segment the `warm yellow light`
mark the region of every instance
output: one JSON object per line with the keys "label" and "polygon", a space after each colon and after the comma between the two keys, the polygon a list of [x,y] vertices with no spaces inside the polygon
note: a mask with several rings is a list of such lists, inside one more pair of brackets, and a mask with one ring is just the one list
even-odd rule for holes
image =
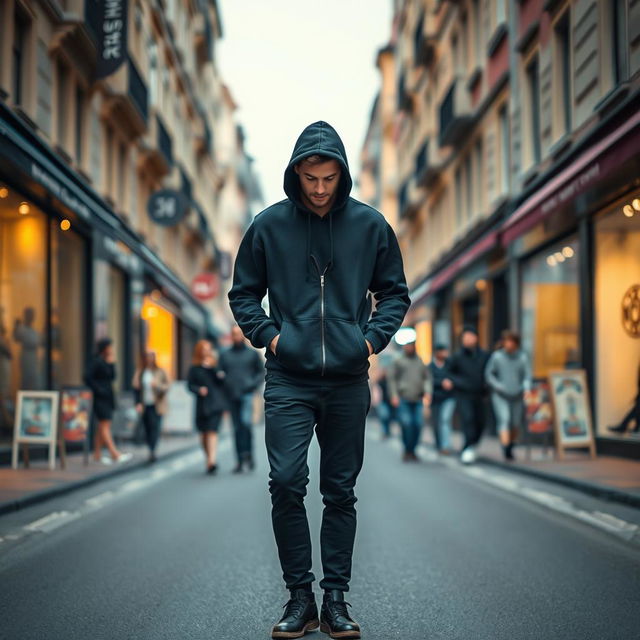
{"label": "warm yellow light", "polygon": [[8,196],[9,192],[9,190],[5,187],[1,187],[0,190],[0,198],[5,198]]}
{"label": "warm yellow light", "polygon": [[547,264],[552,267],[555,266],[556,266],[557,262],[554,256],[553,255],[549,255],[547,259]]}
{"label": "warm yellow light", "polygon": [[562,252],[559,251],[554,254],[554,256],[555,260],[559,263],[560,263],[564,262],[566,258],[565,257]]}
{"label": "warm yellow light", "polygon": [[632,206],[635,210],[640,212],[640,198],[635,198],[632,202]]}
{"label": "warm yellow light", "polygon": [[575,254],[575,253],[572,247],[568,246],[567,246],[563,248],[562,253],[563,254],[565,258],[572,258]]}
{"label": "warm yellow light", "polygon": [[156,307],[150,306],[148,308],[147,306],[145,317],[148,318],[154,318],[158,316],[158,310]]}
{"label": "warm yellow light", "polygon": [[630,205],[625,205],[623,208],[623,212],[625,216],[630,218],[633,217],[634,213],[635,213],[634,208]]}
{"label": "warm yellow light", "polygon": [[20,214],[25,215],[26,215],[30,212],[30,208],[28,203],[24,202],[22,202],[19,206],[18,210]]}
{"label": "warm yellow light", "polygon": [[475,286],[478,291],[482,291],[486,290],[487,286],[487,281],[483,279],[479,279],[481,280],[476,281]]}
{"label": "warm yellow light", "polygon": [[71,222],[67,219],[63,219],[60,223],[60,227],[62,231],[66,231],[70,229],[71,225]]}

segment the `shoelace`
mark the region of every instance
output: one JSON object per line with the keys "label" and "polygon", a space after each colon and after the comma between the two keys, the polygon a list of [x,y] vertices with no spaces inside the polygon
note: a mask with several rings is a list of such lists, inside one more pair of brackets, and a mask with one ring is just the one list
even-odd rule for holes
{"label": "shoelace", "polygon": [[347,607],[351,607],[352,605],[345,601],[340,601],[330,600],[325,604],[331,613],[334,617],[340,616],[349,617],[348,611]]}
{"label": "shoelace", "polygon": [[302,614],[306,605],[304,601],[297,599],[290,599],[283,607],[285,610],[284,616],[287,617],[292,616],[296,617]]}

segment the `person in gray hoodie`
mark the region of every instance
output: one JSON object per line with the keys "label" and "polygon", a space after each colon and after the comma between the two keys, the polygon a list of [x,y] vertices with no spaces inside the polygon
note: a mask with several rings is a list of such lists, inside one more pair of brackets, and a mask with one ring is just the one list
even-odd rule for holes
{"label": "person in gray hoodie", "polygon": [[490,358],[485,371],[486,381],[491,390],[491,396],[496,422],[496,426],[503,449],[505,459],[514,460],[513,450],[519,431],[523,427],[525,414],[524,397],[531,391],[531,371],[529,359],[525,352],[521,350],[521,337],[515,332],[507,330],[502,333],[502,347],[494,352]]}
{"label": "person in gray hoodie", "polygon": [[388,373],[388,382],[392,405],[398,409],[398,419],[401,425],[404,448],[403,461],[408,462],[414,462],[419,461],[415,451],[419,443],[423,425],[424,407],[430,405],[432,392],[431,378],[429,370],[417,353],[415,339],[403,346],[403,353],[395,359]]}

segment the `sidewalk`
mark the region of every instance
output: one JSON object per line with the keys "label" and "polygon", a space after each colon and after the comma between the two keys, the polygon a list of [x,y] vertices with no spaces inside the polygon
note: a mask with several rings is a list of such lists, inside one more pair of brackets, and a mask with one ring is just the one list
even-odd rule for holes
{"label": "sidewalk", "polygon": [[[94,461],[90,456],[88,465],[84,466],[82,453],[67,454],[65,470],[60,468],[59,459],[56,470],[50,470],[46,460],[32,460],[28,469],[21,465],[17,470],[0,466],[0,515],[34,504],[134,469],[141,468],[147,465],[148,452],[146,447],[127,444],[119,445],[120,451],[133,453],[133,457],[130,461],[120,464],[105,465]],[[167,459],[198,447],[198,437],[196,433],[182,436],[164,436],[159,442],[157,455],[159,460]]]}
{"label": "sidewalk", "polygon": [[[531,445],[531,459],[527,460],[526,446],[522,445],[515,448],[516,461],[507,463],[503,458],[501,446],[497,437],[485,435],[482,440],[478,449],[478,461],[567,486],[601,498],[640,508],[640,461],[610,456],[598,456],[593,461],[586,450],[566,451],[564,461],[555,460],[553,446],[545,452],[543,446]],[[423,443],[433,447],[433,437],[431,427],[425,426],[423,433]],[[459,451],[462,445],[462,435],[454,431],[453,440],[454,451]]]}

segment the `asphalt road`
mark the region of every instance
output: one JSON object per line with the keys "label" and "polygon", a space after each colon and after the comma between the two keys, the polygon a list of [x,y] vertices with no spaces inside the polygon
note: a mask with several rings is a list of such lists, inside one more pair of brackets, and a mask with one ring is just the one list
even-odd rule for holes
{"label": "asphalt road", "polygon": [[[0,637],[12,640],[134,639],[139,640],[257,640],[266,638],[286,599],[271,531],[264,450],[260,445],[258,471],[238,477],[230,474],[231,461],[227,444],[219,477],[204,477],[198,456],[142,472],[0,520],[0,573]],[[640,637],[640,554],[635,549],[579,521],[555,513],[437,461],[402,465],[395,444],[368,438],[365,466],[358,485],[359,524],[350,601],[366,640],[407,639],[515,640],[535,639],[632,639]],[[314,470],[308,501],[311,523],[317,541],[321,507]],[[12,528],[26,533],[20,540],[5,533]],[[315,470],[319,454],[313,448],[309,465]],[[321,575],[318,552],[315,573]],[[319,632],[309,638],[326,638]]]}

